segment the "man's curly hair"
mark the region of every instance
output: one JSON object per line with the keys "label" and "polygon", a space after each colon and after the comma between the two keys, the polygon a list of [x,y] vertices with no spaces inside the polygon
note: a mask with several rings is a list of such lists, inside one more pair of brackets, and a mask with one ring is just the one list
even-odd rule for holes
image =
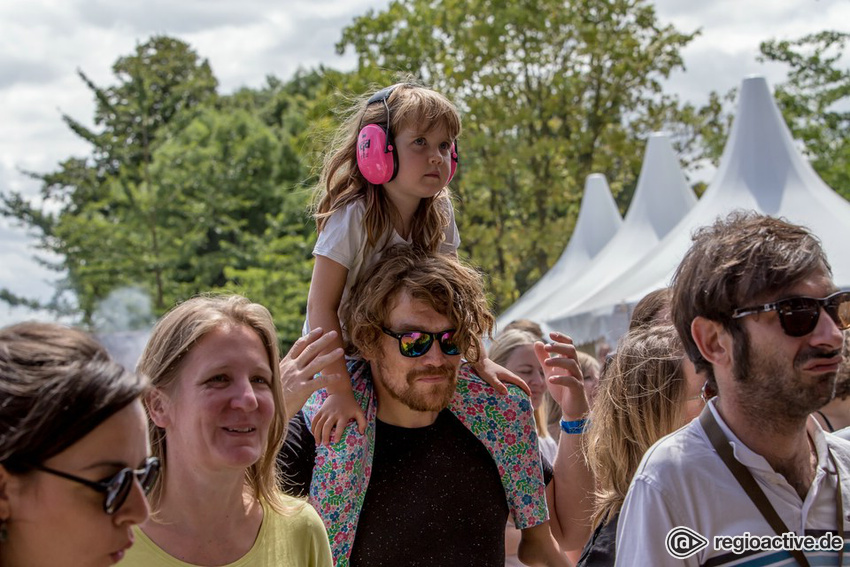
{"label": "man's curly hair", "polygon": [[388,325],[389,314],[396,305],[401,294],[406,292],[413,299],[423,302],[449,319],[455,331],[454,340],[467,360],[477,362],[483,354],[481,338],[491,333],[495,321],[487,303],[481,274],[449,254],[431,253],[406,245],[399,245],[388,248],[371,270],[358,280],[342,310],[342,320],[348,336],[348,354],[358,354],[368,358],[376,355],[382,335],[382,328]]}

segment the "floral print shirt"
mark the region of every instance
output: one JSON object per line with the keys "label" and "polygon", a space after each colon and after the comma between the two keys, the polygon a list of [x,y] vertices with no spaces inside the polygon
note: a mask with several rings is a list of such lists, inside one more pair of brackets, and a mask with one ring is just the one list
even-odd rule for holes
{"label": "floral print shirt", "polygon": [[[510,511],[519,530],[548,521],[544,480],[532,407],[529,397],[517,387],[509,386],[507,395],[499,395],[465,365],[459,371],[456,391],[448,407],[488,450],[498,468]],[[347,567],[357,528],[357,523],[371,475],[375,438],[377,402],[368,361],[356,360],[349,363],[354,393],[366,416],[367,426],[365,434],[361,436],[356,427],[347,427],[342,438],[336,444],[317,446],[313,478],[310,489],[310,501],[322,518],[327,529],[335,564],[339,567]],[[309,424],[329,394],[321,389],[313,395],[304,407],[305,416]]]}

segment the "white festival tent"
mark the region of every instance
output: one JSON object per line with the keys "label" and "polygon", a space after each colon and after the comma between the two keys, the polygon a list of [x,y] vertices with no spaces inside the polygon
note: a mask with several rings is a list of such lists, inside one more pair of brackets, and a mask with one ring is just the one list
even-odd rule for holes
{"label": "white festival tent", "polygon": [[[697,199],[688,185],[668,136],[663,133],[654,133],[648,139],[644,158],[636,189],[622,227],[616,235],[596,257],[587,269],[561,277],[561,285],[529,318],[542,321],[581,306],[586,298],[592,296],[600,287],[626,276],[644,260],[645,255],[675,227],[696,204]],[[587,339],[592,340],[597,337],[587,334]],[[573,337],[578,342],[585,342]]]}
{"label": "white festival tent", "polygon": [[695,229],[709,224],[735,210],[752,210],[805,226],[821,240],[833,270],[834,283],[840,288],[850,288],[850,203],[837,194],[820,179],[797,148],[764,79],[760,77],[748,77],[742,83],[735,120],[716,175],[698,203],[684,219],[634,267],[568,311],[557,313],[543,320],[548,327],[571,334],[578,344],[606,337],[612,344],[626,331],[631,309],[646,293],[669,285],[674,271],[691,244],[691,235]]}
{"label": "white festival tent", "polygon": [[537,310],[541,303],[559,290],[571,274],[580,273],[614,236],[623,224],[620,214],[604,175],[600,174],[591,174],[587,178],[577,221],[570,241],[555,264],[524,294],[497,319],[496,328],[501,329],[513,320],[527,318]]}

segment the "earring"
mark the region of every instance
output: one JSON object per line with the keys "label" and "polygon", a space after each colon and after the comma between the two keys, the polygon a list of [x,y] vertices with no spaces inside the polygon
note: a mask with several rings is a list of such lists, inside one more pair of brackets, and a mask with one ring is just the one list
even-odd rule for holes
{"label": "earring", "polygon": [[8,532],[5,520],[0,520],[0,542],[4,542],[8,540]]}
{"label": "earring", "polygon": [[707,404],[709,400],[717,395],[716,388],[711,386],[708,380],[706,381],[701,389],[700,396],[703,402]]}

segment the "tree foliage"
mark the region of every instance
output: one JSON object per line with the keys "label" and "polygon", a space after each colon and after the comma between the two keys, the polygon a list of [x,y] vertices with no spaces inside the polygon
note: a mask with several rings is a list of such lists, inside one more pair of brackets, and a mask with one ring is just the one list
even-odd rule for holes
{"label": "tree foliage", "polygon": [[692,108],[689,116],[675,98],[663,94],[661,81],[683,64],[679,52],[694,36],[659,23],[651,3],[641,0],[462,0],[395,0],[383,12],[369,12],[345,29],[337,50],[355,49],[361,70],[388,69],[416,75],[457,102],[463,114],[464,130],[460,142],[461,166],[453,188],[457,199],[463,251],[489,275],[496,308],[505,307],[547,270],[566,245],[576,219],[585,177],[592,172],[605,172],[614,193],[628,199],[635,188],[647,133],[668,127],[678,131],[685,120],[694,125],[685,143],[695,143],[700,111]]}
{"label": "tree foliage", "polygon": [[[71,130],[91,145],[87,156],[67,158],[54,172],[32,175],[43,183],[38,199],[11,192],[0,194],[0,213],[31,229],[42,248],[62,259],[53,267],[63,276],[48,307],[62,315],[73,309],[81,323],[96,324],[98,305],[121,289],[139,288],[151,296],[155,316],[196,293],[223,290],[237,291],[269,307],[285,345],[299,336],[305,310],[316,230],[308,210],[324,150],[354,99],[403,77],[416,76],[456,101],[463,116],[459,172],[452,183],[463,243],[461,252],[487,273],[496,310],[506,307],[539,278],[557,258],[573,231],[586,175],[603,172],[624,211],[635,188],[648,132],[670,130],[686,167],[719,158],[728,125],[724,99],[712,93],[706,106],[697,109],[663,92],[662,81],[683,64],[679,52],[694,37],[659,22],[649,0],[393,0],[385,10],[358,17],[344,30],[337,50],[354,49],[359,67],[349,74],[325,68],[302,70],[286,81],[270,76],[263,87],[220,96],[210,65],[182,41],[158,35],[115,62],[113,85],[96,86],[82,70],[78,73],[96,100],[92,129],[70,116],[62,117]],[[824,32],[793,41],[773,41],[762,44],[763,57],[789,65],[789,78],[776,95],[795,136],[805,143],[815,168],[829,184],[848,196],[848,70],[839,65],[848,34]],[[0,302],[35,308],[35,301],[0,289]]]}
{"label": "tree foliage", "polygon": [[[184,43],[173,38],[156,37],[138,47],[133,55],[120,58],[113,68],[117,84],[103,88],[79,73],[96,98],[95,129],[88,129],[72,117],[64,117],[67,124],[93,147],[90,156],[65,160],[56,172],[34,175],[43,182],[41,200],[35,201],[14,193],[1,195],[0,212],[35,231],[41,247],[63,258],[57,270],[66,275],[60,288],[73,292],[80,321],[90,325],[98,304],[117,288],[139,287],[151,295],[155,312],[160,314],[177,302],[198,293],[226,289],[257,288],[246,271],[256,266],[265,248],[260,245],[278,229],[297,225],[300,241],[310,240],[304,213],[308,197],[301,187],[306,171],[293,143],[304,126],[297,110],[277,112],[266,91],[222,97],[215,92],[217,83],[208,65]],[[254,298],[298,317],[299,306],[266,301],[267,295]],[[275,262],[284,268],[295,263],[289,250],[287,260]],[[297,280],[305,280],[305,265],[301,265]],[[300,252],[301,264],[308,263],[309,253]]]}
{"label": "tree foliage", "polygon": [[259,90],[244,90],[232,96],[232,104],[250,109],[271,128],[294,154],[281,161],[297,168],[289,172],[289,181],[275,208],[267,209],[265,230],[261,233],[252,233],[244,243],[245,248],[252,251],[252,261],[226,269],[226,275],[237,285],[240,292],[270,308],[284,348],[300,336],[306,312],[306,303],[313,263],[312,251],[316,236],[315,225],[310,216],[310,204],[318,173],[318,164],[324,144],[339,124],[330,110],[339,104],[340,83],[346,81],[346,75],[332,70],[320,68],[310,72],[300,71],[287,83],[270,76],[266,86]]}
{"label": "tree foliage", "polygon": [[32,175],[42,181],[41,202],[25,199],[22,195],[13,193],[1,196],[0,212],[36,230],[41,248],[57,254],[63,261],[56,267],[66,278],[58,289],[73,291],[83,322],[89,323],[97,302],[115,288],[140,283],[153,294],[158,308],[165,305],[166,266],[160,232],[162,201],[150,175],[153,155],[172,121],[215,97],[216,81],[206,61],[201,61],[185,42],[166,37],[156,37],[137,47],[133,55],[119,58],[112,69],[118,84],[105,88],[95,85],[81,70],[78,74],[95,96],[94,131],[68,115],[62,117],[72,131],[93,146],[90,156],[65,160],[56,172]]}
{"label": "tree foliage", "polygon": [[788,80],[775,88],[775,97],[795,139],[802,141],[812,165],[825,182],[846,198],[850,200],[850,139],[847,134],[850,130],[850,68],[841,63],[850,34],[836,31],[823,31],[805,36],[796,40],[770,40],[760,44],[761,60],[783,63],[789,67]]}

